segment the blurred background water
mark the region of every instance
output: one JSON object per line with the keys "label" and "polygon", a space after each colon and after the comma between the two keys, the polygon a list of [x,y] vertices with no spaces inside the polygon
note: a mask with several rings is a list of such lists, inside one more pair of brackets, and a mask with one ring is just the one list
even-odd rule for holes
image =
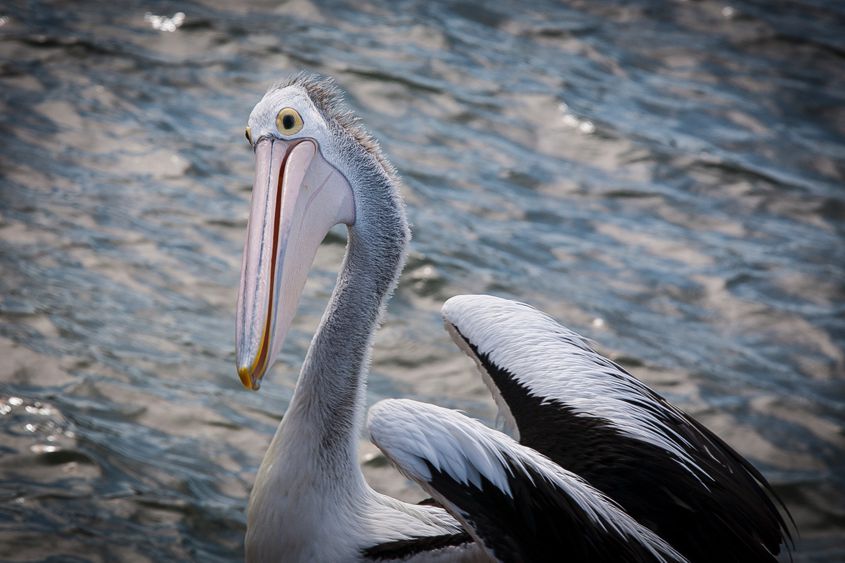
{"label": "blurred background water", "polygon": [[[343,231],[331,233],[319,254],[290,339],[260,394],[242,391],[233,367],[234,301],[251,184],[252,154],[242,136],[249,110],[273,81],[296,69],[334,75],[403,176],[414,236],[409,262],[376,343],[368,400],[404,395],[460,409],[493,424],[496,410],[470,361],[454,348],[439,323],[439,304],[456,293],[487,292],[530,302],[598,342],[600,349],[710,427],[762,469],[791,509],[800,530],[796,561],[845,560],[845,315],[845,193],[845,4],[825,1],[534,1],[515,6],[442,0],[410,2],[268,1],[238,5],[225,1],[12,2],[0,9],[0,560],[236,561],[241,558],[245,503],[257,466],[291,395],[301,360],[333,284],[344,247]],[[421,495],[362,439],[362,463],[374,487],[409,500]]]}

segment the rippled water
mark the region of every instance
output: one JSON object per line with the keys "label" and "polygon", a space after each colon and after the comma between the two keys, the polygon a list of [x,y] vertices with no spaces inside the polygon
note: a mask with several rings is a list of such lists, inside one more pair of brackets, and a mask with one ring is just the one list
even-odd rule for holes
{"label": "rippled water", "polygon": [[[233,561],[241,558],[245,502],[259,461],[292,391],[305,349],[327,299],[345,246],[342,230],[330,236],[320,253],[280,363],[259,394],[242,391],[233,367],[234,300],[251,183],[252,156],[242,134],[249,111],[271,82],[301,67],[335,76],[402,174],[415,236],[409,262],[376,344],[368,399],[407,395],[456,408],[493,423],[494,406],[471,364],[452,346],[438,320],[439,305],[454,293],[487,292],[531,302],[598,342],[603,350],[727,439],[766,473],[791,509],[801,533],[796,560],[845,560],[845,352],[845,194],[845,5],[825,2],[534,2],[516,9],[463,2],[264,2],[237,9],[219,0],[199,2],[4,2],[0,10],[0,508],[0,559]],[[361,450],[367,474],[375,487],[410,500],[419,494],[367,444]]]}

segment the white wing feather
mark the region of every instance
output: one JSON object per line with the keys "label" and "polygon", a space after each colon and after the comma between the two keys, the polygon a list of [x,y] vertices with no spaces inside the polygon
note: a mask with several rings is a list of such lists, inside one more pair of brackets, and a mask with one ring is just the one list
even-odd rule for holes
{"label": "white wing feather", "polygon": [[[667,451],[698,479],[709,476],[685,451],[688,442],[664,422],[659,416],[680,416],[669,404],[652,404],[651,393],[645,385],[593,350],[587,340],[563,326],[544,313],[526,304],[487,295],[460,295],[449,299],[442,307],[443,317],[496,365],[505,367],[531,395],[564,404],[580,415],[603,418],[619,432]],[[488,387],[492,385],[496,393],[495,385],[485,378]]]}
{"label": "white wing feather", "polygon": [[[432,476],[427,464],[461,484],[474,486],[481,493],[481,476],[509,497],[513,495],[508,479],[532,479],[525,469],[529,467],[563,493],[569,496],[598,528],[608,530],[642,544],[659,561],[670,560],[685,561],[683,557],[657,535],[635,521],[602,493],[574,474],[563,469],[538,452],[521,445],[505,434],[488,428],[479,422],[455,411],[407,399],[388,399],[378,403],[369,410],[368,425],[371,439],[397,466],[404,474],[421,485],[467,526],[465,515],[455,512],[459,510],[430,487]],[[479,540],[474,530],[468,529],[469,533]],[[510,473],[513,466],[518,474]]]}

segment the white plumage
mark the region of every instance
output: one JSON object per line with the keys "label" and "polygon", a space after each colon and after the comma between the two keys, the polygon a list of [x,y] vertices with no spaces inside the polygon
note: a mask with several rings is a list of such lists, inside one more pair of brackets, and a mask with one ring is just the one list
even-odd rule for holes
{"label": "white plumage", "polygon": [[[417,482],[453,513],[459,513],[464,521],[467,515],[429,484],[432,477],[427,464],[446,473],[461,484],[473,486],[479,494],[483,494],[481,476],[508,496],[514,497],[508,482],[513,479],[533,481],[538,478],[546,480],[561,493],[571,498],[595,526],[612,532],[645,546],[657,561],[687,561],[663,540],[628,516],[611,500],[579,477],[561,468],[540,453],[520,445],[510,437],[456,411],[408,399],[388,399],[375,404],[369,411],[368,426],[371,440],[392,460],[405,475]],[[479,542],[484,543],[483,538],[476,538]]]}
{"label": "white plumage", "polygon": [[283,343],[316,248],[332,224],[347,224],[349,235],[345,259],[334,291],[307,354],[293,398],[260,467],[247,512],[247,561],[474,561],[478,560],[683,561],[684,557],[720,561],[726,556],[770,561],[788,533],[761,474],[714,435],[668,403],[614,363],[597,354],[584,339],[528,305],[483,295],[453,297],[442,307],[446,326],[459,346],[473,358],[518,442],[457,412],[408,400],[385,400],[370,409],[369,428],[372,439],[403,472],[430,493],[440,506],[406,504],[375,492],[365,481],[358,463],[358,439],[363,426],[366,380],[372,337],[404,263],[409,234],[396,173],[375,142],[345,108],[332,82],[301,74],[270,89],[251,114],[247,136],[256,153],[256,178],[238,303],[237,342],[238,373],[244,385],[256,390]]}
{"label": "white plumage", "polygon": [[[528,389],[531,394],[548,402],[556,401],[566,405],[582,416],[607,420],[610,425],[632,437],[654,445],[670,453],[688,470],[698,478],[710,476],[692,460],[685,448],[693,446],[665,423],[667,416],[679,421],[680,415],[667,403],[657,406],[650,390],[638,380],[593,350],[585,338],[561,325],[544,313],[526,304],[487,295],[459,295],[447,300],[442,309],[443,318],[455,327],[495,364],[507,366],[514,378]],[[488,387],[494,386],[487,377]]]}

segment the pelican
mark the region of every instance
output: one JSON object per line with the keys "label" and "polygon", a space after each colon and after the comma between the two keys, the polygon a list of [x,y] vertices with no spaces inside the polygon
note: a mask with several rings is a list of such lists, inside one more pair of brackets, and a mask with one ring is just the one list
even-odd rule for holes
{"label": "pelican", "polygon": [[340,91],[330,79],[300,73],[272,86],[251,112],[245,134],[255,153],[255,174],[237,307],[236,340],[238,374],[244,386],[256,391],[279,352],[292,321],[315,253],[331,226],[347,225],[347,250],[336,285],[306,355],[291,401],[260,466],[247,508],[246,559],[252,562],[303,561],[773,561],[790,540],[786,511],[761,473],[727,444],[613,362],[596,353],[585,339],[528,305],[491,296],[467,295],[450,298],[442,308],[445,326],[459,347],[473,359],[514,437],[489,428],[461,413],[410,400],[388,399],[371,407],[366,423],[370,438],[403,474],[420,485],[432,499],[412,505],[378,493],[366,483],[358,463],[358,439],[365,426],[365,390],[372,338],[404,264],[410,234],[400,193],[400,179],[374,139],[344,105]]}

